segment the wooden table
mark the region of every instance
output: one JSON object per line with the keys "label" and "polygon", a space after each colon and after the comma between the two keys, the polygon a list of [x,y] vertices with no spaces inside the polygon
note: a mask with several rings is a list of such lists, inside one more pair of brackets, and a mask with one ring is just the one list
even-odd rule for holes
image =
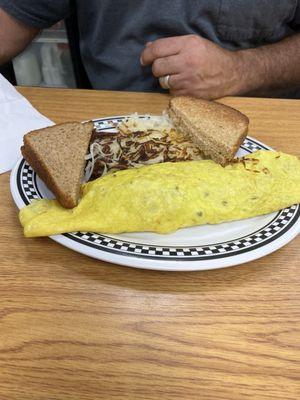
{"label": "wooden table", "polygon": [[[221,270],[187,273],[166,273],[132,269],[97,261],[69,250],[47,238],[25,239],[18,222],[17,211],[9,191],[9,174],[0,175],[1,202],[0,210],[0,400],[32,400],[159,399],[163,400],[186,399],[225,400],[229,399],[286,400],[300,398],[300,342],[300,301],[299,294],[300,272],[300,236],[282,249],[264,258],[244,265]],[[163,95],[89,91],[22,88],[21,92],[45,115],[57,122],[137,112],[160,113],[166,106],[169,97]],[[251,119],[250,135],[276,148],[299,155],[300,143],[300,101],[239,98],[228,98],[223,101],[245,112]]]}

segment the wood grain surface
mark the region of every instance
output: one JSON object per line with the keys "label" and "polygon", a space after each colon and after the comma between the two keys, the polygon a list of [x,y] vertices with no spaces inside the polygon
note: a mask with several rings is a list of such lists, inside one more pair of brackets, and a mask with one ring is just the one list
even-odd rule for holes
{"label": "wood grain surface", "polygon": [[[18,222],[17,211],[9,192],[9,173],[0,176],[1,201],[0,210],[0,400],[31,400],[160,399],[165,400],[182,399],[227,400],[231,399],[296,400],[300,399],[300,292],[300,237],[280,250],[259,260],[244,265],[221,270],[187,273],[167,273],[132,269],[97,261],[63,247],[47,238],[24,239]],[[153,94],[22,88],[21,92],[44,114],[56,122],[71,120],[84,120],[103,116],[142,112],[160,113],[167,106],[168,96]],[[300,143],[300,101],[240,98],[226,98],[224,102],[245,112],[251,120],[250,135],[278,149],[299,155]]]}

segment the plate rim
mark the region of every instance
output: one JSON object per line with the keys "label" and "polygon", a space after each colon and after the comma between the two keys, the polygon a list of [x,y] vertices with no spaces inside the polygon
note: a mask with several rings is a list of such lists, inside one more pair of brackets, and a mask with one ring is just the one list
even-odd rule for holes
{"label": "plate rim", "polygon": [[[126,255],[126,253],[113,253],[79,243],[72,238],[69,238],[70,234],[66,234],[50,236],[51,239],[72,250],[93,258],[99,260],[129,267],[165,271],[185,271],[206,270],[224,268],[249,262],[269,254],[277,250],[295,238],[300,231],[300,217],[298,216],[293,224],[285,232],[275,239],[271,240],[257,248],[251,249],[236,255],[227,254],[213,259],[198,260],[188,259],[161,259],[139,256],[135,254]],[[20,164],[25,160],[21,157],[16,164],[13,169],[10,176],[10,187],[13,198],[18,208],[22,208],[26,203],[22,198],[18,189],[20,184],[17,176]],[[130,115],[123,115],[121,116],[112,116],[101,118],[92,119],[93,123],[124,119]],[[249,140],[268,150],[273,150],[270,146],[250,136],[246,136]],[[149,114],[138,114],[140,118],[147,117]],[[145,246],[153,247],[154,245],[149,244]],[[278,211],[277,216],[281,213]],[[272,221],[277,217],[275,216]],[[108,127],[103,129],[109,129]],[[259,231],[264,228],[260,228]]]}

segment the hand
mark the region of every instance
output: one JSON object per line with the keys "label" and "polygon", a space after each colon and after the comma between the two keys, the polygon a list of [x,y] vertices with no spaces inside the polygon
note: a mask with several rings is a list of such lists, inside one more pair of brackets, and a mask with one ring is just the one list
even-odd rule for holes
{"label": "hand", "polygon": [[196,97],[208,99],[213,99],[228,95],[238,94],[240,81],[238,64],[238,58],[235,52],[226,50],[208,40],[196,35],[186,35],[177,37],[163,38],[147,44],[141,56],[141,65],[152,65],[152,71],[154,76],[158,78],[166,75],[170,75],[169,83],[170,87],[170,93],[173,95],[190,95]]}

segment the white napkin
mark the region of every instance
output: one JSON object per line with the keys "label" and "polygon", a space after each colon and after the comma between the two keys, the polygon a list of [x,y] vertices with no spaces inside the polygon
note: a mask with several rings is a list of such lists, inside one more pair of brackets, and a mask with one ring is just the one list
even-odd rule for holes
{"label": "white napkin", "polygon": [[0,174],[12,169],[15,164],[21,155],[20,148],[23,142],[23,135],[29,131],[53,125],[53,122],[39,113],[21,94],[17,92],[15,88],[0,74]]}

